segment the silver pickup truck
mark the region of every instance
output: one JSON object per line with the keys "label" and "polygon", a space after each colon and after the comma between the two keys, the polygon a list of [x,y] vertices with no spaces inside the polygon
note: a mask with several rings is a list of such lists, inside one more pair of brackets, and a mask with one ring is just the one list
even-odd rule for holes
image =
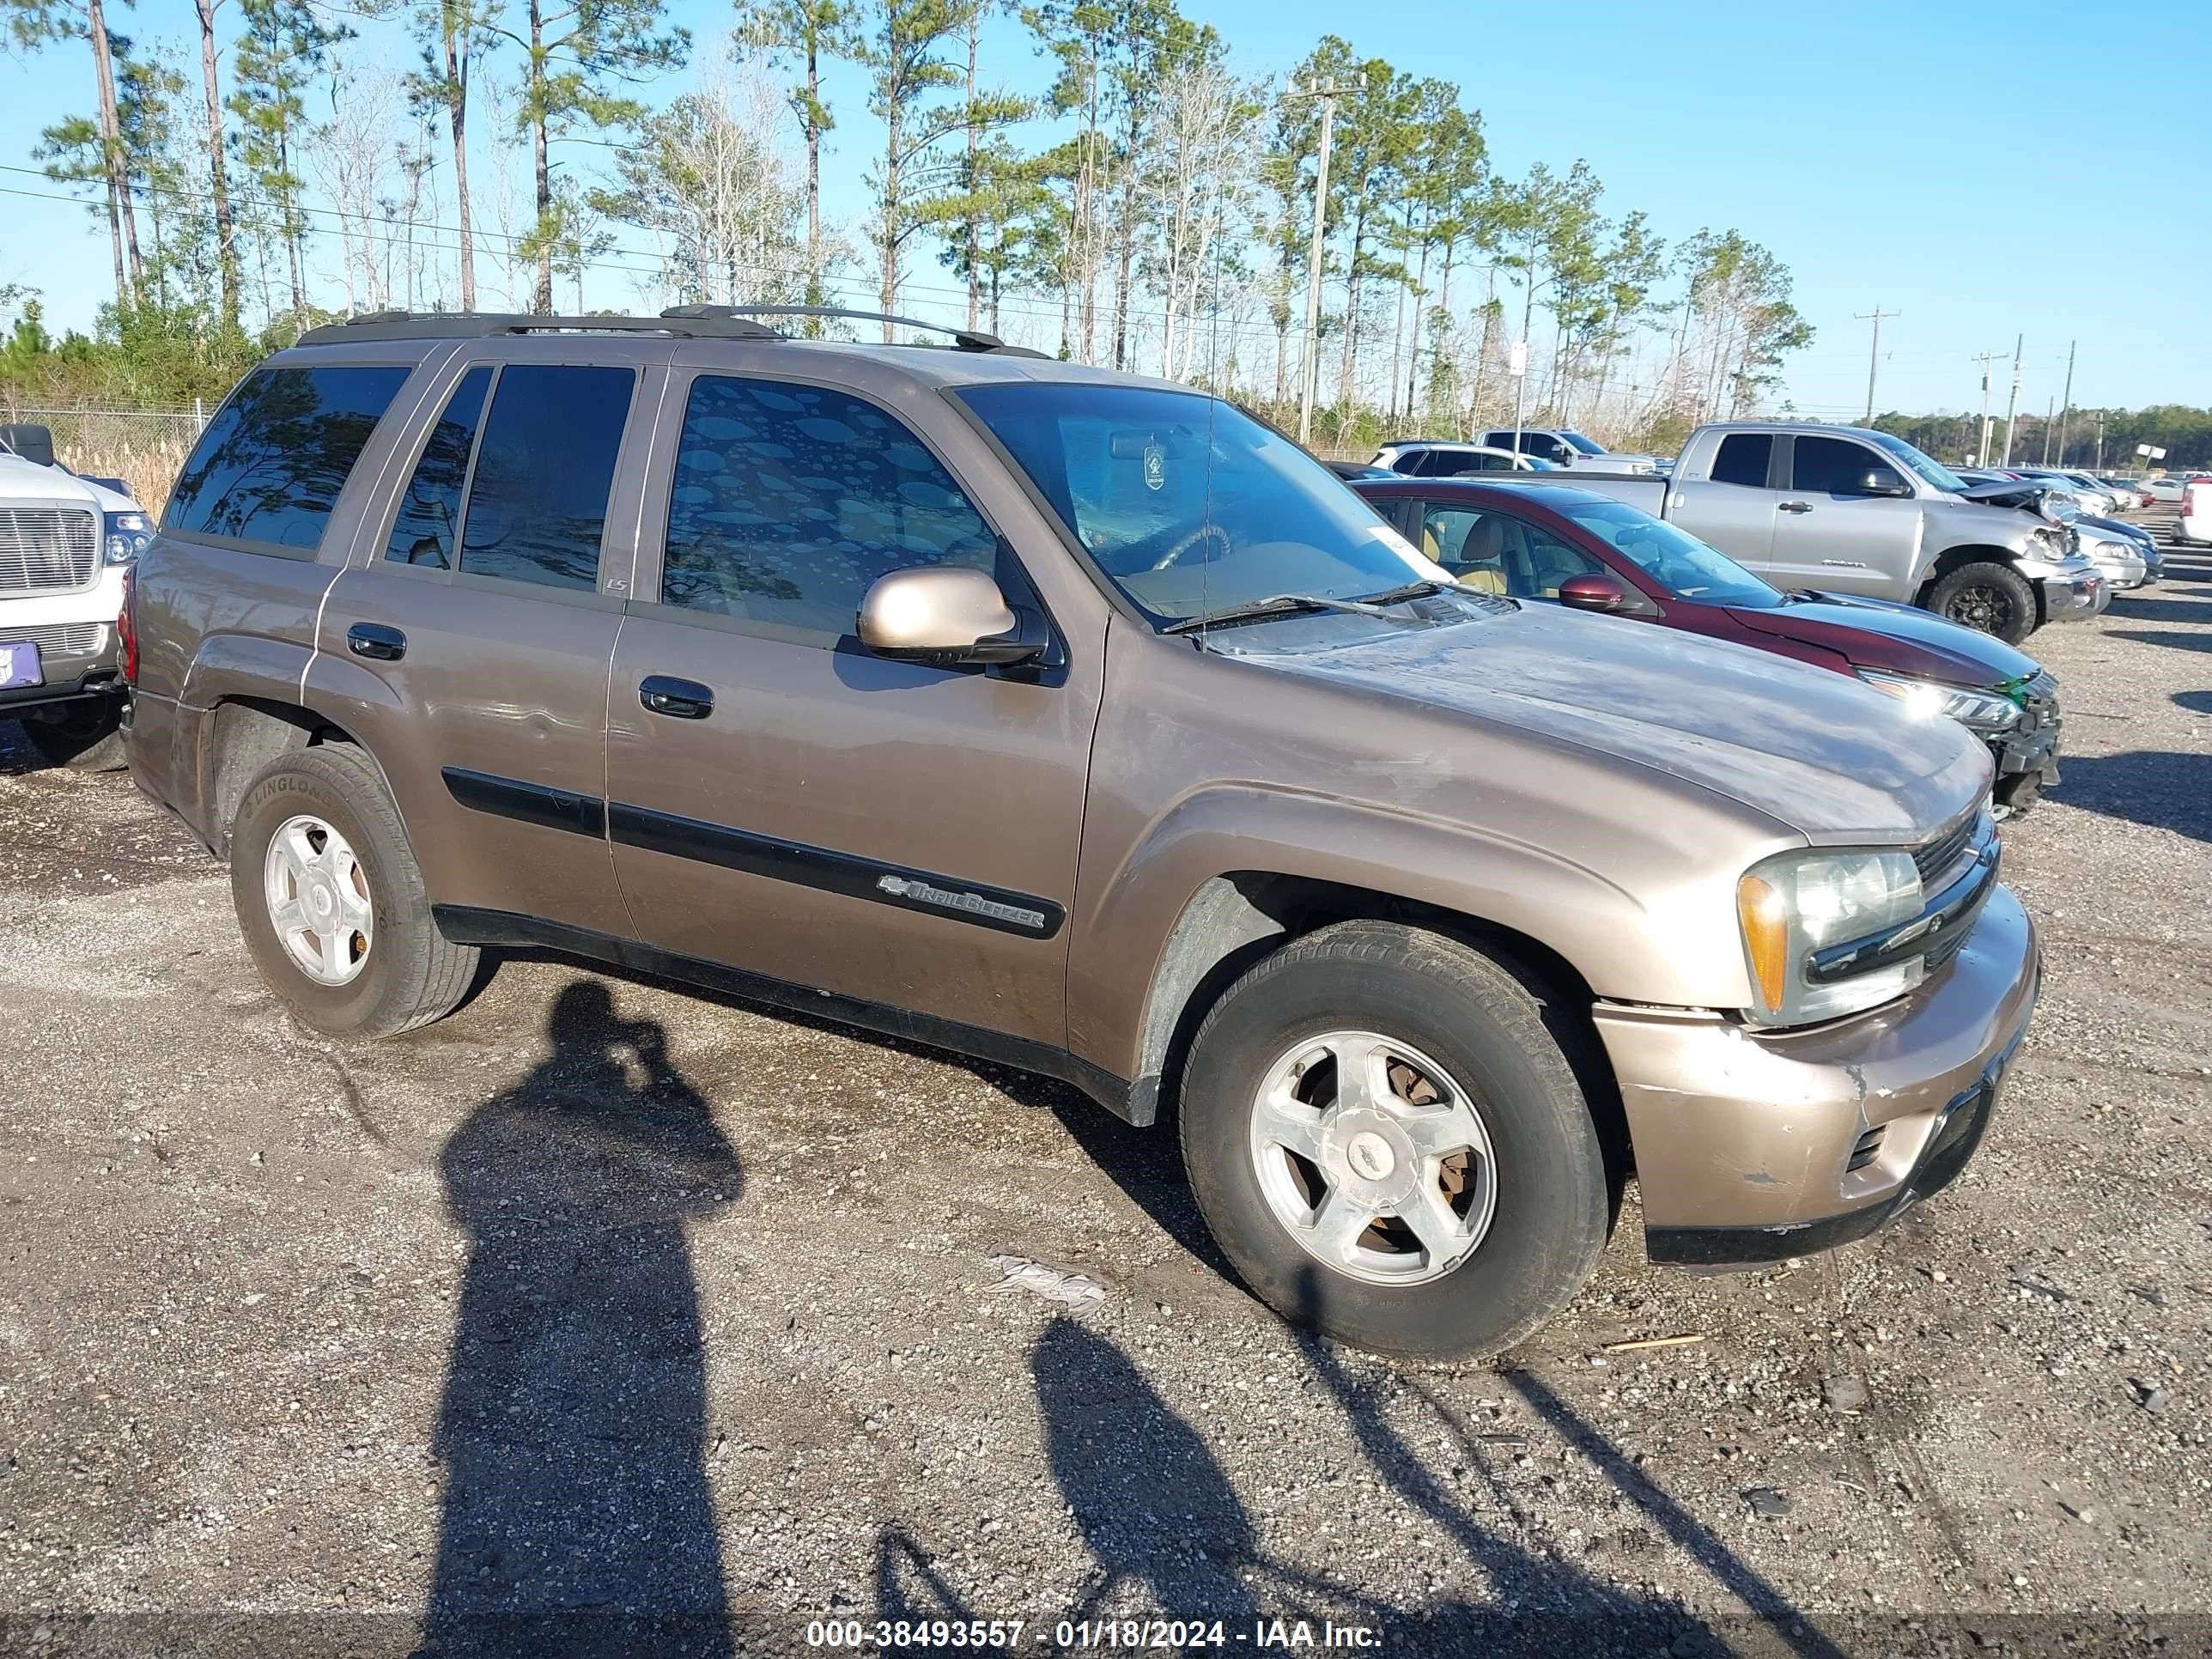
{"label": "silver pickup truck", "polygon": [[[1970,501],[1966,483],[1907,442],[1881,431],[1808,423],[1725,422],[1701,425],[1686,441],[1670,478],[1577,466],[1571,482],[1669,520],[1784,589],[1826,591],[1911,603],[2016,644],[2044,623],[2092,616],[2109,605],[2110,592],[2089,561],[2079,556],[2065,526],[2040,515]],[[1498,473],[1485,481],[1508,483],[1545,482],[1547,475]]]}

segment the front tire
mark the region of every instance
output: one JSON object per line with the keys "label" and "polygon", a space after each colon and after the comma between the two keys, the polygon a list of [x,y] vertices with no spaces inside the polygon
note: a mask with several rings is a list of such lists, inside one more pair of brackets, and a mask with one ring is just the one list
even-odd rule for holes
{"label": "front tire", "polygon": [[2039,625],[2035,593],[2027,580],[2009,565],[1989,560],[1960,566],[1938,580],[1930,592],[1927,608],[1947,619],[1996,636],[2008,644],[2018,645]]}
{"label": "front tire", "polygon": [[81,771],[101,772],[122,769],[128,764],[115,703],[105,697],[91,702],[71,702],[27,714],[21,722],[27,742],[49,766]]}
{"label": "front tire", "polygon": [[1192,1045],[1181,1101],[1181,1135],[1187,1169],[1200,1208],[1223,1249],[1255,1294],[1288,1321],[1370,1350],[1421,1359],[1465,1359],[1493,1353],[1523,1339],[1566,1307],[1603,1252],[1612,1211],[1605,1155],[1588,1103],[1534,991],[1494,958],[1439,935],[1390,923],[1354,921],[1310,933],[1255,966],[1210,1010]]}
{"label": "front tire", "polygon": [[424,885],[396,808],[372,762],[349,744],[325,744],[283,755],[261,770],[246,787],[231,829],[229,858],[234,904],[246,943],[264,979],[301,1024],[334,1038],[369,1039],[393,1035],[443,1017],[464,999],[478,965],[478,950],[447,941],[436,927]]}

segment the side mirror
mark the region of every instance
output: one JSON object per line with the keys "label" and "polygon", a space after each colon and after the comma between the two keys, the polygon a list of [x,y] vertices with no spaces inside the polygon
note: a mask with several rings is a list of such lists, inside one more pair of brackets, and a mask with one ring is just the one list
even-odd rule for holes
{"label": "side mirror", "polygon": [[1041,618],[1016,615],[989,574],[979,569],[957,566],[924,566],[893,572],[878,580],[865,594],[855,623],[858,638],[872,653],[892,659],[941,665],[1014,664],[1029,660],[1042,653],[1047,640]]}
{"label": "side mirror", "polygon": [[1567,607],[1601,612],[1616,612],[1627,609],[1632,602],[1630,592],[1618,578],[1607,573],[1586,573],[1568,577],[1559,586],[1558,602]]}
{"label": "side mirror", "polygon": [[13,453],[24,459],[43,466],[53,466],[55,459],[51,431],[44,425],[27,423],[9,423],[0,426],[0,450]]}
{"label": "side mirror", "polygon": [[1852,493],[1866,496],[1890,498],[1908,498],[1912,493],[1911,486],[1893,473],[1880,469],[1869,469],[1860,476],[1856,481]]}

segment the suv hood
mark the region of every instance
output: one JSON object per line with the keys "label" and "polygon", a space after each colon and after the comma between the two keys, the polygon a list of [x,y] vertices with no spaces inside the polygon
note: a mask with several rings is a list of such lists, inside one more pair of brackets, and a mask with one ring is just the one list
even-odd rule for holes
{"label": "suv hood", "polygon": [[1245,659],[1463,717],[1509,736],[1516,732],[1601,753],[1704,786],[1787,825],[1818,843],[1911,843],[1931,836],[1987,793],[1990,767],[1984,745],[1955,720],[1915,719],[1897,701],[1850,678],[1745,647],[1707,641],[1632,620],[1593,616],[1535,604],[1480,621],[1436,629],[1405,628],[1330,650],[1250,655]]}
{"label": "suv hood", "polygon": [[1854,665],[1914,675],[1979,689],[2032,678],[2039,670],[2035,661],[2000,640],[1949,622],[1922,609],[1887,601],[1814,592],[1787,605],[1771,608],[1730,607],[1730,616],[1748,629],[1768,636],[1802,642],[1837,653]]}

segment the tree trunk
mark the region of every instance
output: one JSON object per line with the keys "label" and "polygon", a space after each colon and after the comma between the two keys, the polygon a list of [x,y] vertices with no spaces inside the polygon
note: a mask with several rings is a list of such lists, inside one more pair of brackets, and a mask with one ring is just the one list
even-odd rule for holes
{"label": "tree trunk", "polygon": [[[816,306],[826,302],[822,278],[820,198],[820,174],[819,29],[810,28],[806,43],[806,82],[808,105],[805,128],[807,173],[807,223],[805,303]],[[821,319],[807,319],[804,331],[810,337],[819,334]],[[732,301],[738,299],[733,272]]]}
{"label": "tree trunk", "polygon": [[966,128],[964,246],[967,282],[967,328],[973,332],[979,323],[980,276],[977,266],[979,253],[976,202],[979,134],[975,114],[975,82],[981,13],[980,6],[971,14],[967,33],[966,102]]}
{"label": "tree trunk", "polygon": [[1133,112],[1125,133],[1125,150],[1116,234],[1118,251],[1115,307],[1113,368],[1119,372],[1127,367],[1131,288],[1135,255],[1138,120]]}
{"label": "tree trunk", "polygon": [[[144,277],[130,185],[125,169],[112,52],[105,21],[103,0],[87,0],[87,27],[94,53],[104,169],[111,201],[111,212],[119,228],[123,259],[118,262],[118,302],[127,305]],[[127,264],[128,288],[123,280]]]}
{"label": "tree trunk", "polygon": [[235,330],[240,318],[240,283],[231,206],[228,187],[224,138],[219,91],[218,61],[215,33],[215,11],[220,0],[196,0],[199,25],[211,195],[216,228],[224,323]]}
{"label": "tree trunk", "polygon": [[1338,428],[1340,437],[1356,409],[1356,374],[1360,330],[1358,300],[1361,277],[1360,261],[1364,246],[1368,207],[1363,193],[1353,217],[1347,275],[1347,295],[1339,399],[1342,406],[1339,412]]}
{"label": "tree trunk", "polygon": [[532,125],[533,165],[538,236],[540,242],[534,309],[543,315],[553,312],[553,253],[550,232],[552,210],[550,173],[541,0],[530,0],[532,58],[529,71],[534,99]]}
{"label": "tree trunk", "polygon": [[1416,406],[1418,374],[1420,353],[1420,340],[1424,319],[1422,301],[1425,295],[1425,274],[1431,247],[1431,240],[1425,224],[1414,283],[1415,308],[1413,331],[1407,355],[1405,393],[1405,410],[1408,420],[1412,417]]}
{"label": "tree trunk", "polygon": [[[460,305],[462,311],[473,311],[476,306],[472,228],[466,164],[466,131],[468,58],[460,38],[456,10],[467,0],[444,0],[441,11],[446,73],[447,109],[453,151],[458,217]],[[409,287],[412,289],[412,272],[410,268]]]}
{"label": "tree trunk", "polygon": [[[886,148],[880,206],[881,268],[880,304],[886,319],[896,311],[899,281],[900,153],[903,94],[895,92],[885,97]],[[887,319],[882,325],[884,343],[894,343],[894,325]]]}

